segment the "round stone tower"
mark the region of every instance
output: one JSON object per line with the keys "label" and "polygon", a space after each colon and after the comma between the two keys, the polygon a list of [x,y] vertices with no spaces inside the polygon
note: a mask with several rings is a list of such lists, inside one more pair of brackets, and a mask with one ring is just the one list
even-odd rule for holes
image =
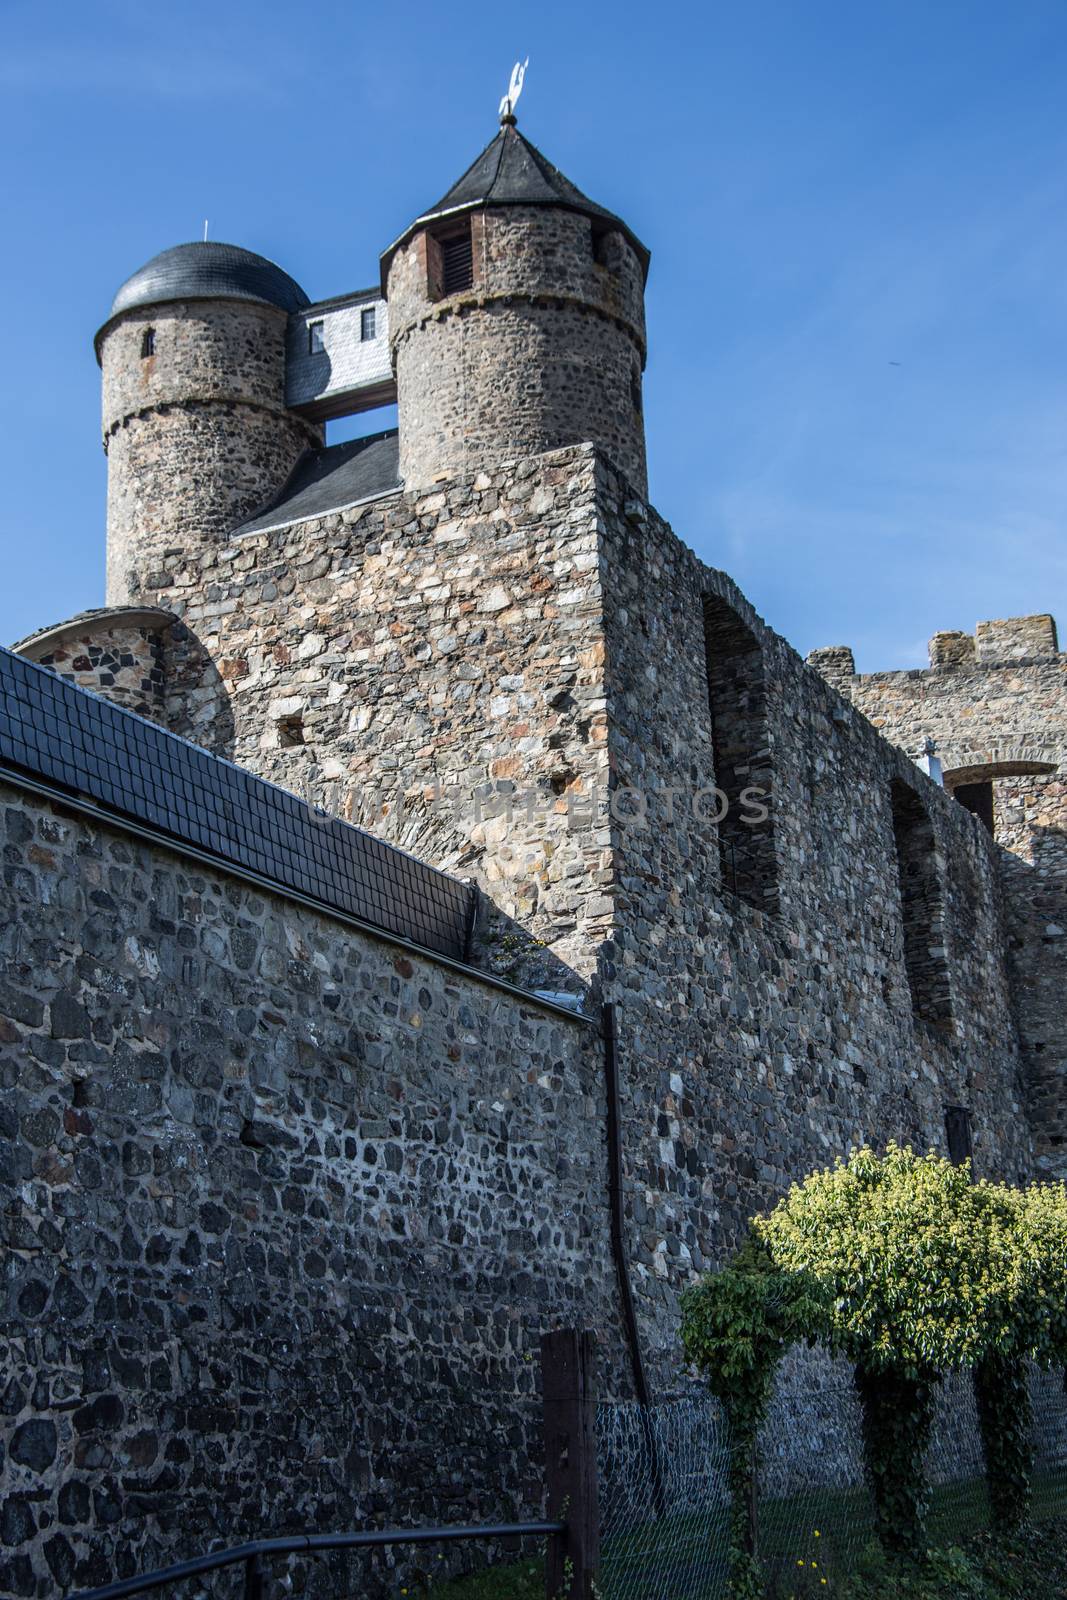
{"label": "round stone tower", "polygon": [[641,394],[646,351],[643,294],[649,259],[648,251],[620,219],[588,199],[518,132],[509,113],[498,135],[445,197],[410,226],[382,257],[382,287],[388,301],[391,351],[398,389],[401,476],[409,490],[494,462],[587,441],[600,445],[642,498],[648,493]]}
{"label": "round stone tower", "polygon": [[110,606],[143,599],[146,580],[160,565],[164,550],[207,546],[276,496],[305,449],[322,445],[322,433],[285,406],[285,339],[288,315],[310,303],[298,284],[273,263],[251,252],[224,243],[197,242],[166,249],[122,285],[94,344],[103,374],[103,437],[108,460],[107,597]]}

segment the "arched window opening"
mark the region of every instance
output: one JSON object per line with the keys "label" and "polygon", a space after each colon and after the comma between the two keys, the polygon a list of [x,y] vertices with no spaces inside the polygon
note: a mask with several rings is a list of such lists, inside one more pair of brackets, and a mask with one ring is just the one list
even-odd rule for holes
{"label": "arched window opening", "polygon": [[141,358],[145,359],[155,354],[155,329],[150,327],[143,331],[141,343]]}
{"label": "arched window opening", "polygon": [[991,781],[986,782],[962,784],[954,788],[952,792],[955,799],[967,810],[979,819],[992,836],[995,832],[995,814],[993,785]]}
{"label": "arched window opening", "polygon": [[996,782],[1001,779],[1047,775],[1057,772],[1056,764],[1029,759],[1000,759],[974,766],[945,771],[943,777],[944,786],[962,806],[978,818],[991,835],[995,837],[997,827]]}
{"label": "arched window opening", "polygon": [[777,864],[771,805],[772,762],[768,730],[763,652],[758,640],[733,609],[717,596],[707,595],[703,602],[704,636],[715,783],[720,792],[718,829],[722,888],[762,911],[776,910],[778,897]]}

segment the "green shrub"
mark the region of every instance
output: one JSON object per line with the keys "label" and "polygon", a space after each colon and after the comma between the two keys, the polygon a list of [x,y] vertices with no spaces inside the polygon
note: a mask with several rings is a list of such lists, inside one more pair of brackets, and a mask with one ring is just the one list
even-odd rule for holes
{"label": "green shrub", "polygon": [[919,1559],[925,1547],[926,1486],[922,1469],[941,1373],[978,1362],[1000,1338],[1013,1349],[1026,1272],[1019,1247],[1019,1192],[971,1181],[969,1168],[890,1144],[883,1158],[866,1149],[793,1187],[771,1215],[752,1225],[780,1268],[803,1273],[822,1282],[833,1300],[828,1323],[830,1345],[853,1360],[864,1414],[865,1465],[875,1501],[878,1535],[887,1549]]}
{"label": "green shrub", "polygon": [[754,1505],[757,1468],[757,1436],[771,1397],[775,1371],[786,1349],[801,1339],[813,1342],[825,1328],[829,1306],[820,1285],[805,1274],[776,1268],[766,1248],[751,1238],[724,1269],[708,1276],[683,1293],[681,1337],[688,1361],[699,1369],[723,1406],[729,1435],[731,1508],[730,1591],[733,1600],[758,1600],[764,1591],[757,1559]]}

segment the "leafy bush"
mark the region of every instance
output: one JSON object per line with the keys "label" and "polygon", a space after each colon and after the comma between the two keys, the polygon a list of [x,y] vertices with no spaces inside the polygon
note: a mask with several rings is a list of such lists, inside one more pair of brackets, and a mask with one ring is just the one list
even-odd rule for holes
{"label": "leafy bush", "polygon": [[814,1173],[791,1189],[769,1217],[755,1219],[753,1227],[780,1268],[805,1273],[827,1285],[834,1300],[828,1331],[832,1346],[873,1371],[884,1369],[917,1377],[973,1364],[992,1343],[992,1330],[1003,1326],[1019,1296],[1023,1273],[1016,1237],[1016,1192],[992,1185],[971,1183],[968,1165],[955,1166],[935,1153],[922,1156],[892,1144],[882,1158],[864,1148],[831,1169]]}
{"label": "leafy bush", "polygon": [[813,1342],[825,1328],[829,1305],[822,1287],[804,1272],[783,1271],[774,1264],[765,1246],[750,1238],[728,1266],[683,1293],[681,1337],[688,1361],[699,1369],[723,1405],[729,1431],[731,1511],[730,1590],[733,1600],[756,1600],[764,1593],[757,1561],[754,1503],[757,1466],[757,1436],[771,1397],[775,1371],[784,1352],[801,1339]]}
{"label": "leafy bush", "polygon": [[[890,1144],[883,1158],[866,1149],[793,1187],[771,1215],[752,1224],[779,1266],[819,1279],[832,1295],[829,1344],[852,1359],[864,1414],[865,1464],[875,1501],[879,1536],[886,1548],[919,1559],[925,1546],[926,1487],[922,1470],[941,1373],[952,1368],[977,1365],[998,1350],[1008,1362],[1036,1344],[1036,1323],[1031,1313],[1034,1278],[1045,1269],[1046,1236],[1059,1224],[1059,1212],[1048,1198],[1035,1211],[1032,1226],[1025,1227],[1026,1204],[1021,1192],[988,1183],[972,1183],[969,1167]],[[1016,1414],[1018,1383],[1000,1394],[985,1390],[983,1432],[990,1472],[1009,1466],[1015,1482],[997,1501],[1005,1526],[1017,1521],[1026,1504],[1027,1461]]]}

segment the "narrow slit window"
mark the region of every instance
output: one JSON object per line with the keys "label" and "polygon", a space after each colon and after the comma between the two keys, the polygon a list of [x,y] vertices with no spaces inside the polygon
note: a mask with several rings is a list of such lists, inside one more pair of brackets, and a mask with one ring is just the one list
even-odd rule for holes
{"label": "narrow slit window", "polygon": [[324,324],[321,320],[309,323],[308,328],[308,348],[310,354],[322,353],[325,349],[324,332]]}
{"label": "narrow slit window", "polygon": [[155,332],[154,328],[147,328],[142,335],[141,348],[141,355],[142,359],[147,359],[155,354]]}
{"label": "narrow slit window", "polygon": [[946,1031],[952,1027],[952,1016],[944,896],[933,825],[917,793],[903,782],[894,781],[891,794],[892,819],[903,928],[903,958],[915,1015],[933,1027]]}
{"label": "narrow slit window", "polygon": [[973,1147],[970,1110],[959,1106],[946,1106],[944,1115],[947,1147],[949,1159],[954,1165],[961,1165],[973,1156]]}
{"label": "narrow slit window", "polygon": [[373,341],[377,335],[377,329],[376,308],[372,306],[361,310],[361,342]]}
{"label": "narrow slit window", "polygon": [[704,635],[714,777],[717,792],[718,831],[722,889],[760,910],[775,911],[778,903],[778,879],[775,837],[771,812],[772,762],[767,723],[766,689],[763,652],[758,639],[729,605],[717,596],[708,595],[703,602]]}

